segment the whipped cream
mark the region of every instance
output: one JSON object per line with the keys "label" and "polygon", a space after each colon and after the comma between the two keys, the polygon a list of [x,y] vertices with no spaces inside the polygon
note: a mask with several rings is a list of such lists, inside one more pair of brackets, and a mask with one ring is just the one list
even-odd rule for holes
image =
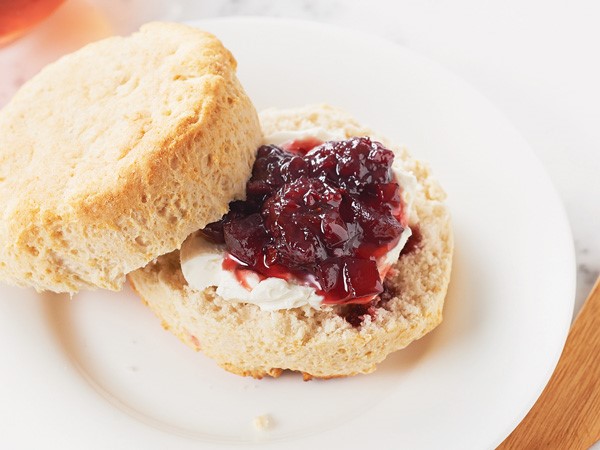
{"label": "whipped cream", "polygon": [[[324,300],[323,296],[317,294],[313,287],[299,284],[292,280],[288,281],[280,278],[271,277],[261,280],[257,274],[249,270],[244,272],[244,286],[240,283],[234,272],[223,268],[226,250],[224,245],[215,244],[203,238],[199,232],[190,236],[183,244],[180,252],[182,272],[189,285],[196,290],[203,290],[212,286],[217,286],[216,293],[224,299],[229,301],[256,304],[263,310],[271,311],[285,309],[297,308],[308,304],[314,308],[319,308]],[[383,256],[377,260],[378,269],[383,279],[389,269],[398,259],[401,251],[411,234],[411,230],[407,226],[401,234],[398,244]]]}
{"label": "whipped cream", "polygon": [[[292,280],[270,277],[263,279],[250,270],[244,272],[243,285],[233,271],[222,268],[226,252],[225,245],[212,243],[202,237],[202,233],[194,233],[188,237],[181,247],[180,255],[182,272],[190,287],[200,291],[215,285],[217,295],[228,301],[257,304],[262,310],[271,311],[295,308],[307,305],[319,309],[324,299],[313,287],[300,284]],[[292,141],[312,137],[325,141],[347,139],[343,133],[333,133],[321,128],[311,128],[300,131],[283,131],[271,134],[264,139],[264,144],[280,145]],[[401,160],[395,158],[392,169],[402,189],[401,193],[405,209],[405,221],[409,219],[417,182],[414,176],[403,168]],[[382,280],[392,265],[398,260],[401,251],[412,233],[406,223],[405,227],[396,246],[377,260],[378,270]]]}
{"label": "whipped cream", "polygon": [[182,246],[180,255],[183,275],[191,287],[198,290],[203,290],[211,286],[217,286],[216,293],[224,299],[229,301],[258,304],[263,310],[291,309],[308,304],[318,309],[324,298],[317,294],[314,288],[287,281],[283,279],[272,277],[261,280],[257,274],[249,270],[244,272],[244,280],[245,286],[240,283],[233,271],[227,270],[222,267],[226,250],[224,246],[212,243],[203,238],[199,232],[190,236]]}

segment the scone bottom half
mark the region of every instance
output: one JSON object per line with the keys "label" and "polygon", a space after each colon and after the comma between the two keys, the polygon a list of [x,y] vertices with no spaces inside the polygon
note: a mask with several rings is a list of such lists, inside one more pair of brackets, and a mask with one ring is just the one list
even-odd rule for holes
{"label": "scone bottom half", "polygon": [[23,86],[0,114],[0,280],[16,285],[33,287],[37,290],[74,293],[82,289],[102,288],[119,291],[127,273],[144,266],[156,257],[178,249],[189,234],[223,216],[229,202],[243,197],[246,181],[250,175],[256,149],[262,138],[257,113],[236,77],[236,60],[215,36],[192,27],[170,23],[149,23],[129,37],[112,37],[89,45],[50,64]]}
{"label": "scone bottom half", "polygon": [[[324,254],[327,270],[336,264],[351,274],[350,262],[361,253],[362,246],[340,244],[330,240],[325,249],[317,247],[315,259],[310,259],[315,251],[310,245],[311,216],[340,219],[333,212],[339,205],[338,187],[346,193],[355,188],[358,197],[364,194],[354,179],[337,182],[321,168],[314,173],[326,186],[306,180],[306,170],[299,161],[269,160],[275,168],[295,166],[300,173],[284,186],[279,186],[273,176],[261,176],[261,158],[273,156],[273,150],[260,149],[253,173],[247,185],[246,202],[251,202],[262,192],[267,198],[260,206],[233,204],[227,219],[204,228],[203,237],[224,243],[235,264],[224,260],[223,266],[231,270],[252,268],[264,278],[294,276],[316,267],[312,275],[319,283],[316,290],[324,299],[318,307],[308,304],[295,307],[270,310],[263,305],[227,300],[218,285],[199,289],[191,286],[183,275],[179,251],[159,257],[145,268],[129,274],[130,284],[161,320],[164,326],[192,348],[201,350],[229,372],[259,378],[266,376],[278,377],[284,370],[301,372],[304,379],[341,377],[370,372],[391,353],[404,347],[429,332],[441,322],[443,305],[450,277],[453,243],[449,214],[444,202],[445,194],[426,166],[414,159],[404,150],[396,149],[342,111],[325,105],[315,105],[302,108],[283,110],[267,110],[260,115],[264,136],[280,132],[320,129],[328,130],[355,144],[350,152],[361,152],[360,145],[377,145],[394,151],[394,156],[417,180],[410,216],[404,217],[391,207],[389,215],[397,217],[400,227],[411,227],[412,233],[401,253],[379,280],[353,284],[352,279],[343,280],[347,289],[342,289],[331,274],[339,274],[340,270],[324,271],[318,261]],[[285,260],[290,252],[260,253],[274,243],[280,248],[285,247],[285,233],[293,234],[293,229],[286,229],[283,220],[287,213],[305,238],[295,248],[308,249],[309,255],[293,254],[293,261]],[[393,204],[397,198],[384,178],[373,181],[379,185],[386,185],[386,189],[379,189],[374,195]],[[358,280],[378,277],[373,264],[358,261]],[[383,243],[386,231],[397,238],[398,230],[371,229],[360,233],[371,233]],[[334,220],[340,235],[348,225]],[[316,233],[318,245],[331,236]],[[280,181],[290,174],[277,172],[275,177]],[[269,261],[277,268],[278,273],[268,272]],[[309,214],[303,215],[301,205],[305,206],[310,203]],[[281,273],[281,266],[287,261],[288,274]],[[275,232],[265,239],[264,228]],[[378,223],[388,223],[389,217],[378,218]],[[359,209],[374,206],[368,203],[358,205]],[[266,180],[272,189],[256,181]],[[328,229],[321,220],[320,232]],[[335,161],[343,160],[344,155],[336,155]]]}

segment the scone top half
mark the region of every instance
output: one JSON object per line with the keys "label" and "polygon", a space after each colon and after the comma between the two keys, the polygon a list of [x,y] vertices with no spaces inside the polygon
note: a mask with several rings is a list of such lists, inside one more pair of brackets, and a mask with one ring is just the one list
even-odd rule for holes
{"label": "scone top half", "polygon": [[236,60],[213,35],[183,25],[152,22],[130,37],[114,37],[87,46],[47,67],[22,87],[0,114],[0,279],[13,284],[58,292],[75,292],[81,289],[98,287],[116,290],[123,284],[126,274],[145,265],[154,258],[177,249],[190,233],[226,214],[229,201],[243,197],[261,135],[256,111],[236,77]]}

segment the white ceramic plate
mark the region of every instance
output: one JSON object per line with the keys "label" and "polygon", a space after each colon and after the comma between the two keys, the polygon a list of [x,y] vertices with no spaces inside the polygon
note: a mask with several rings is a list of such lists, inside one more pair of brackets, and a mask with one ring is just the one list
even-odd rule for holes
{"label": "white ceramic plate", "polygon": [[[233,19],[202,22],[201,26],[216,33],[238,58],[240,78],[258,108],[295,106],[322,101],[344,108],[398,143],[405,143],[417,157],[429,162],[446,190],[454,221],[456,248],[455,265],[443,324],[427,337],[387,359],[374,374],[338,380],[304,382],[292,375],[259,381],[230,375],[200,353],[194,353],[161,328],[158,321],[127,288],[123,293],[91,292],[69,298],[4,287],[0,291],[0,446],[4,448],[119,449],[223,448],[221,444],[252,444],[273,448],[381,448],[440,449],[492,448],[506,436],[530,408],[551,374],[563,345],[572,312],[575,268],[571,237],[563,209],[544,171],[523,139],[489,103],[460,80],[432,62],[388,42],[354,32],[309,23],[261,19]],[[255,431],[252,419],[264,413],[273,419],[270,430]]]}

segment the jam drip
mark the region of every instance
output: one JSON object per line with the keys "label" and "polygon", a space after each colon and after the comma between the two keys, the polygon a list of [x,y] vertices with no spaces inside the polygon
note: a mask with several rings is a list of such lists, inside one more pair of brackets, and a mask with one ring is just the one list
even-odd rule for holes
{"label": "jam drip", "polygon": [[259,147],[251,178],[246,187],[247,200],[231,202],[229,211],[220,221],[209,224],[202,232],[211,241],[225,244],[228,252],[227,268],[238,270],[252,270],[263,277],[278,277],[313,286],[324,299],[325,303],[346,304],[367,304],[384,290],[376,261],[397,244],[403,230],[400,188],[392,172],[393,152],[367,137],[358,137],[343,141],[322,143],[314,139],[296,141],[282,147],[267,145]]}
{"label": "jam drip", "polygon": [[339,311],[339,314],[350,324],[355,327],[361,326],[366,317],[375,318],[378,309],[384,307],[393,297],[397,295],[396,291],[388,285],[384,284],[383,292],[377,297],[370,302],[365,304],[344,304]]}

